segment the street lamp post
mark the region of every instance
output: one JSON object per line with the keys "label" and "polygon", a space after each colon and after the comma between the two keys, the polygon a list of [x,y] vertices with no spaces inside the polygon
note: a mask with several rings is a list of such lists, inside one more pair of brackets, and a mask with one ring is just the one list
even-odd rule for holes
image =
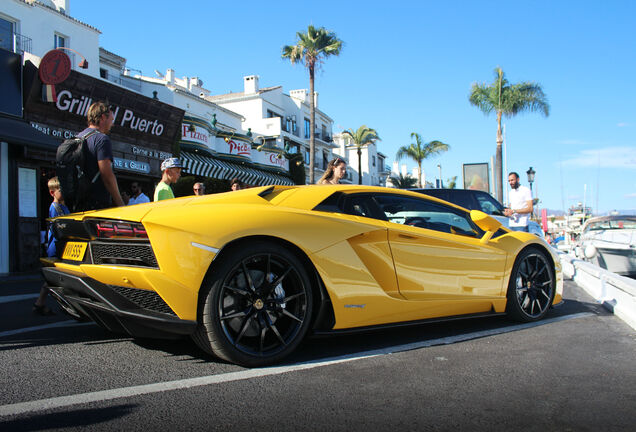
{"label": "street lamp post", "polygon": [[531,166],[529,169],[529,170],[526,171],[529,185],[530,185],[531,193],[532,196],[532,186],[536,172]]}
{"label": "street lamp post", "polygon": [[533,208],[531,216],[534,218],[534,200],[532,184],[533,184],[536,172],[531,166],[526,172],[531,191],[531,197],[533,200]]}

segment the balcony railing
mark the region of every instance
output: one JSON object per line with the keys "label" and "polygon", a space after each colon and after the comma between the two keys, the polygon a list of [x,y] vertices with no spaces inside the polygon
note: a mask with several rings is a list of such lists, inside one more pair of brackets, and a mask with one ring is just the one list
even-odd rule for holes
{"label": "balcony railing", "polygon": [[124,87],[137,91],[141,91],[142,85],[140,79],[131,77],[124,76],[118,77],[113,77],[109,76],[107,79],[112,82]]}
{"label": "balcony railing", "polygon": [[333,141],[331,136],[328,134],[324,134],[320,132],[316,132],[315,134],[315,138],[323,141],[329,143]]}
{"label": "balcony railing", "polygon": [[28,37],[14,32],[11,36],[11,40],[4,40],[0,39],[0,47],[14,52],[18,54],[22,54],[25,52],[32,52],[32,39]]}

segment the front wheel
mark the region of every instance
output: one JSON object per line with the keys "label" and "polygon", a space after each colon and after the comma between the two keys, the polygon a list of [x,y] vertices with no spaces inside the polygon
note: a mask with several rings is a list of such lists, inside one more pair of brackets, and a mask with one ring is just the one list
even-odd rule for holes
{"label": "front wheel", "polygon": [[257,240],[246,247],[234,248],[223,255],[202,288],[199,311],[199,325],[194,337],[198,345],[206,351],[222,359],[247,367],[260,367],[280,361],[297,347],[308,330],[312,314],[313,300],[311,283],[300,260],[288,250],[276,244]]}
{"label": "front wheel", "polygon": [[549,259],[544,252],[534,248],[522,250],[517,258],[511,276],[508,289],[506,312],[514,319],[524,322],[536,321],[544,317],[553,301],[555,290],[555,281],[554,270]]}

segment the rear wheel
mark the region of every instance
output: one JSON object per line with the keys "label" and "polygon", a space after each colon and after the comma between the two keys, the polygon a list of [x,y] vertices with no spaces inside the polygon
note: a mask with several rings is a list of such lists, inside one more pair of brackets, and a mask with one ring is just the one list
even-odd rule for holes
{"label": "rear wheel", "polygon": [[508,288],[506,312],[514,319],[524,322],[536,321],[544,317],[553,301],[555,290],[555,278],[551,262],[544,252],[534,248],[524,250],[520,253],[513,268]]}
{"label": "rear wheel", "polygon": [[199,312],[199,325],[194,337],[198,345],[206,351],[222,359],[248,367],[264,366],[281,360],[296,348],[307,332],[312,314],[313,301],[311,283],[300,260],[288,250],[276,244],[259,241],[229,251],[221,257],[212,274],[207,280],[201,292]]}

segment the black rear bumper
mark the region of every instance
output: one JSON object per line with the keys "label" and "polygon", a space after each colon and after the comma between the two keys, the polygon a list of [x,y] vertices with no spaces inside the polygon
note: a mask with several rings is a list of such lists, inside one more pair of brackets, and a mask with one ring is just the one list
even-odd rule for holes
{"label": "black rear bumper", "polygon": [[[172,338],[192,334],[195,330],[197,325],[196,321],[183,320],[178,318],[156,293],[124,287],[116,287],[105,284],[79,273],[72,273],[66,270],[62,271],[54,267],[46,267],[42,269],[44,278],[51,292],[62,308],[77,319],[89,318],[110,331],[128,334],[135,337],[162,338]],[[150,301],[142,297],[155,296]]]}

